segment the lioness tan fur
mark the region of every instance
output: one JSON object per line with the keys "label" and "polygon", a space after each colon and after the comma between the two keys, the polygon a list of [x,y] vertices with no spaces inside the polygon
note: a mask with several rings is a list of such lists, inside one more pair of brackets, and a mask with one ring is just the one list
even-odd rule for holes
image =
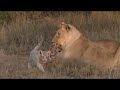
{"label": "lioness tan fur", "polygon": [[76,29],[73,25],[64,23],[65,22],[62,22],[60,27],[57,31],[53,39],[52,38],[52,43],[56,44],[62,47],[63,51],[61,52],[62,54],[63,59],[67,61],[73,60],[72,61],[76,60],[79,61],[83,61],[89,64],[90,64],[94,65],[99,66],[105,69],[108,68],[106,69],[112,68],[117,65],[119,60],[120,60],[120,49],[119,44],[120,46],[119,42],[118,42],[111,40],[105,40],[93,41],[89,39]]}

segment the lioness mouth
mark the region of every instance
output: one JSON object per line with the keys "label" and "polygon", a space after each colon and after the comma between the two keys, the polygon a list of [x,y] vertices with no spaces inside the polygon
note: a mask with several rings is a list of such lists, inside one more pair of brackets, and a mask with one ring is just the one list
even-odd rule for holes
{"label": "lioness mouth", "polygon": [[62,45],[60,45],[56,43],[51,42],[53,43],[53,47],[54,47],[59,50],[57,51],[60,52],[64,49],[62,49]]}

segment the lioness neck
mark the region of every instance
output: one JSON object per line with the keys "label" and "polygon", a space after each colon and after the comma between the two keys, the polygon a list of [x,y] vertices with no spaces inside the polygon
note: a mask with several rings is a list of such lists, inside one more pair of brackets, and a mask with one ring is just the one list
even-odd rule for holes
{"label": "lioness neck", "polygon": [[74,45],[74,42],[78,39],[79,39],[82,34],[77,30],[72,31],[70,32],[70,36],[66,42],[66,49],[69,48],[73,43]]}

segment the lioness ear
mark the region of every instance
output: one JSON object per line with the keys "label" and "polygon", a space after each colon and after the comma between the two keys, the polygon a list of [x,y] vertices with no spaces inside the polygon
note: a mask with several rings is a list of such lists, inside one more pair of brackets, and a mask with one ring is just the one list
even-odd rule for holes
{"label": "lioness ear", "polygon": [[67,31],[70,31],[70,29],[69,25],[66,25],[65,27]]}
{"label": "lioness ear", "polygon": [[68,32],[70,29],[69,25],[64,23],[63,21],[61,24],[61,26],[62,28],[67,30]]}
{"label": "lioness ear", "polygon": [[66,25],[63,21],[61,24],[61,28],[65,28],[65,24]]}
{"label": "lioness ear", "polygon": [[61,22],[61,25],[64,25],[65,23],[66,22]]}

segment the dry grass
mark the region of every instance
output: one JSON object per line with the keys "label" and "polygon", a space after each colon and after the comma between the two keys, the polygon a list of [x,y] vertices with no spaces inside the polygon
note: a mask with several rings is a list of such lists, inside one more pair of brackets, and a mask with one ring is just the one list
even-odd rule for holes
{"label": "dry grass", "polygon": [[[79,64],[73,63],[60,63],[58,62],[57,64],[51,63],[47,66],[45,70],[47,71],[44,73],[40,71],[38,70],[40,69],[35,68],[29,69],[27,68],[27,64],[28,56],[24,56],[10,55],[6,55],[2,53],[4,52],[0,52],[0,79],[107,79],[109,75],[109,71],[107,72],[103,72],[95,67],[96,66],[87,65],[83,63]],[[110,77],[116,79],[120,77],[120,71],[114,71],[113,73],[112,71],[112,76]]]}
{"label": "dry grass", "polygon": [[[108,72],[103,72],[97,69],[96,67],[82,63],[59,63],[56,65],[52,62],[46,69],[46,73],[41,72],[35,68],[31,69],[33,70],[28,70],[27,67],[27,63],[29,52],[37,45],[40,40],[40,36],[42,35],[44,39],[43,46],[42,44],[42,49],[47,50],[51,45],[51,40],[53,37],[57,28],[61,21],[72,24],[88,37],[93,40],[105,39],[109,39],[113,40],[120,41],[120,12],[94,12],[90,13],[82,12],[45,12],[39,11],[41,12],[0,12],[0,28],[1,26],[0,35],[0,49],[3,49],[0,53],[0,78],[52,78],[86,78],[84,79],[91,78],[99,78],[103,79],[104,78],[108,78],[109,74],[109,70]],[[120,70],[116,70],[112,72],[112,74],[111,78],[120,78]]]}

